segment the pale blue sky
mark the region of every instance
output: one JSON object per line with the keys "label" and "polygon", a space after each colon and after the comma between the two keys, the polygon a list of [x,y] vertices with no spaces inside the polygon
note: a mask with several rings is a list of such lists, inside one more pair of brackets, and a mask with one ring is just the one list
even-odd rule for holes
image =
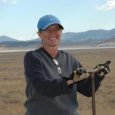
{"label": "pale blue sky", "polygon": [[0,0],[0,36],[2,35],[6,35],[12,37],[16,39],[23,40],[33,39],[36,37],[35,34],[37,31],[37,25],[36,27],[39,18],[44,15],[48,14],[52,14],[58,17],[61,21],[64,27],[64,32],[81,32],[94,29],[111,29],[115,28],[115,0]]}

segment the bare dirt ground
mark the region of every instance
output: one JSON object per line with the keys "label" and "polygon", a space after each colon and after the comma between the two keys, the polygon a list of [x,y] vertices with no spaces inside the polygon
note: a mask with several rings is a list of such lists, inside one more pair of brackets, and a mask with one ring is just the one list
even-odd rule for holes
{"label": "bare dirt ground", "polygon": [[[25,95],[25,81],[24,76],[23,61],[23,57],[25,53],[25,52],[11,52],[7,53],[0,53],[0,115],[24,115],[25,109],[23,105],[26,98]],[[85,68],[89,69],[95,67],[95,65],[100,64],[98,63],[103,63],[108,59],[112,61],[111,65],[110,66],[111,70],[110,74],[106,77],[102,83],[100,88],[99,89],[96,93],[96,111],[97,115],[114,115],[115,113],[115,76],[114,78],[115,72],[115,49],[90,49],[85,50],[70,50],[66,51],[70,53],[78,59]],[[92,115],[91,106],[91,98],[85,97],[78,93],[79,106],[79,110],[81,114],[82,115]]]}

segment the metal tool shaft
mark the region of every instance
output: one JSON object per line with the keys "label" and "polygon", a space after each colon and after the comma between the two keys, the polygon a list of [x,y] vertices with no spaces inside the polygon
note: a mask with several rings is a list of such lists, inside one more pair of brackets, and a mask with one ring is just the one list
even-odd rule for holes
{"label": "metal tool shaft", "polygon": [[95,73],[93,73],[91,74],[92,84],[92,115],[96,115],[96,111],[95,98],[95,79],[94,81],[95,77]]}

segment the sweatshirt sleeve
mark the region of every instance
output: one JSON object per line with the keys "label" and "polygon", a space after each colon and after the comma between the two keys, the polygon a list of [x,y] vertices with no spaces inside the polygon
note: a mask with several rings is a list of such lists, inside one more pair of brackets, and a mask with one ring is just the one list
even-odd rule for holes
{"label": "sweatshirt sleeve", "polygon": [[[89,78],[79,81],[77,84],[78,91],[82,94],[88,97],[91,97],[92,95],[92,80],[90,76]],[[94,79],[95,81],[95,93],[97,91],[100,86],[101,82],[104,78],[105,77],[101,77],[96,74]]]}
{"label": "sweatshirt sleeve", "polygon": [[[91,97],[92,95],[92,80],[90,76],[89,77],[83,80],[79,81],[75,84],[77,84],[77,91],[84,95],[84,96]],[[95,83],[95,93],[97,91],[101,84],[101,81],[105,78],[103,77],[105,76],[101,77],[97,74],[95,74],[95,79],[94,77]],[[75,63],[75,68],[78,68],[82,67],[83,69],[83,67],[78,60],[74,59]]]}
{"label": "sweatshirt sleeve", "polygon": [[42,64],[40,60],[32,55],[32,52],[28,52],[28,54],[27,52],[24,58],[24,63],[25,73],[26,79],[30,81],[37,92],[42,95],[50,97],[54,97],[62,94],[67,94],[71,92],[71,90],[68,86],[66,82],[67,81],[61,78],[55,79],[57,78],[52,79],[48,79],[46,75],[45,73],[44,75],[44,70]]}

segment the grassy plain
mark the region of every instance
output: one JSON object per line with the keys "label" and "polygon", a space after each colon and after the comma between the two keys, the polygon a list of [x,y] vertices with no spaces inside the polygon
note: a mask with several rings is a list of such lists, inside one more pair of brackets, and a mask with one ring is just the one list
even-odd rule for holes
{"label": "grassy plain", "polygon": [[[23,59],[25,52],[9,52],[5,53],[0,53],[0,115],[24,115],[25,109],[23,105],[26,98],[25,95],[25,84],[23,64]],[[100,88],[99,89],[96,93],[96,109],[97,115],[114,115],[115,113],[115,69],[115,49],[88,49],[84,50],[76,50],[66,51],[70,53],[78,59],[84,67],[89,69],[94,67],[96,64],[105,62],[108,59],[112,61],[112,63],[110,67],[111,69],[110,75],[106,77],[102,83]],[[92,115],[91,106],[91,98],[86,97],[81,95],[82,94],[78,94],[79,106],[79,110],[81,114],[82,115]]]}

